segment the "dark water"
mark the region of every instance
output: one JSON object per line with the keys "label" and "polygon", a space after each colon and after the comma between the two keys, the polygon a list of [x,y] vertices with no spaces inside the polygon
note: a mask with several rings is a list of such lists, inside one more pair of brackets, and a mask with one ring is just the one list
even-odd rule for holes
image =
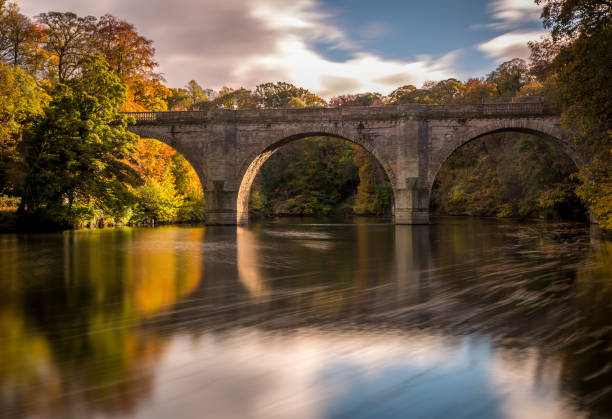
{"label": "dark water", "polygon": [[243,227],[180,227],[68,232],[54,235],[0,236],[0,417],[105,418],[552,418],[609,417],[612,410],[612,243],[590,234],[588,227],[574,224],[550,225],[453,218],[437,220],[433,226],[395,226],[388,224],[321,225],[288,221]]}

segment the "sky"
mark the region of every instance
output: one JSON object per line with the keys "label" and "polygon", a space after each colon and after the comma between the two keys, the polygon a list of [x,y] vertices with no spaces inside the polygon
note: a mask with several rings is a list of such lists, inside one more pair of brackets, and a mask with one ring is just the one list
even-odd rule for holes
{"label": "sky", "polygon": [[99,16],[110,13],[135,25],[140,34],[153,40],[160,71],[164,76],[169,87],[182,87],[193,78],[206,88],[218,89],[223,86],[252,88],[263,82],[285,81],[308,89],[327,99],[340,94],[378,91],[384,95],[405,84],[420,86],[423,82],[454,77],[464,81],[470,77],[483,77],[507,59],[528,57],[527,41],[538,39],[546,33],[539,18],[540,8],[530,0],[188,0],[16,0],[23,13],[33,17],[39,13],[50,11],[72,11],[78,14]]}

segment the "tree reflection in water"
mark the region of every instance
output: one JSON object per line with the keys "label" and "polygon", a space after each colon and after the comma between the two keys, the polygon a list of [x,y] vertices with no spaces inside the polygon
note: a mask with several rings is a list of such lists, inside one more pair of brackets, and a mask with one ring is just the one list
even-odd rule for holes
{"label": "tree reflection in water", "polygon": [[385,224],[321,225],[313,223],[277,222],[243,228],[196,228],[126,229],[33,236],[0,236],[0,391],[0,411],[8,416],[77,417],[85,415],[155,417],[198,417],[203,410],[216,417],[350,417],[423,415],[447,417],[457,409],[472,417],[563,417],[577,417],[612,412],[612,242],[593,240],[583,226],[572,224],[526,224],[450,217],[430,226],[396,226]]}

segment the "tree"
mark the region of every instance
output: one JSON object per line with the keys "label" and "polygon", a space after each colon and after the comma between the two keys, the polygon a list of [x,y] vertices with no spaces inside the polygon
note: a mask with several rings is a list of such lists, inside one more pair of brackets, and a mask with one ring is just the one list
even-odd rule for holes
{"label": "tree", "polygon": [[81,58],[92,52],[92,42],[96,19],[92,16],[80,17],[71,12],[62,13],[60,12],[49,12],[37,15],[37,21],[44,26],[43,32],[45,36],[43,43],[44,49],[50,53],[54,59],[50,73],[54,75],[56,79],[59,83],[63,83],[76,74],[78,69]]}
{"label": "tree", "polygon": [[14,66],[20,65],[24,66],[28,64],[31,56],[35,55],[36,49],[36,44],[40,37],[40,33],[37,26],[26,16],[20,13],[18,6],[14,3],[9,3],[4,7],[0,7],[0,58],[6,62]]}
{"label": "tree", "polygon": [[22,68],[5,65],[0,63],[0,193],[7,189],[13,191],[17,185],[10,178],[10,171],[17,171],[17,165],[21,158],[18,148],[22,140],[23,136],[43,113],[43,106],[49,99],[46,93],[39,85],[36,79]]}
{"label": "tree", "polygon": [[416,86],[410,85],[405,85],[398,88],[391,92],[389,96],[389,100],[390,104],[401,104],[404,97],[408,97],[411,93],[417,90]]}
{"label": "tree", "polygon": [[292,84],[284,82],[278,82],[276,83],[266,83],[258,85],[253,93],[257,100],[259,106],[265,108],[284,108],[288,106],[292,98],[297,98],[301,100],[306,107],[321,107],[326,106],[325,100],[315,95],[306,89],[296,87]]}
{"label": "tree", "polygon": [[464,94],[465,90],[465,86],[457,79],[453,78],[437,82],[425,82],[422,88],[428,91],[429,103],[438,105],[447,104],[451,104],[460,101]]}
{"label": "tree", "polygon": [[612,229],[612,134],[609,129],[612,115],[612,82],[609,76],[609,68],[612,61],[612,52],[609,46],[612,33],[610,26],[610,17],[611,2],[604,0],[536,0],[538,4],[544,5],[542,16],[545,26],[552,29],[552,37],[530,45],[538,74],[556,90],[555,98],[562,109],[562,124],[574,133],[574,147],[585,163],[578,174],[581,184],[578,188],[578,194],[589,206],[591,212],[604,228]]}
{"label": "tree", "polygon": [[128,22],[120,20],[110,14],[106,14],[100,18],[93,28],[93,39],[95,43],[95,49],[103,54],[111,69],[125,82],[132,78],[142,78],[147,79],[151,78],[158,64],[154,59],[155,50],[152,45],[152,41],[138,34],[134,26]]}
{"label": "tree", "polygon": [[171,91],[163,84],[162,80],[152,77],[148,79],[144,78],[132,78],[125,82],[128,89],[127,99],[121,111],[163,111],[167,110],[168,103],[167,98],[171,95]]}
{"label": "tree", "polygon": [[497,94],[497,90],[495,85],[489,82],[476,78],[470,78],[465,85],[465,89],[462,100],[461,99],[462,103],[471,104],[475,104],[482,103],[489,99],[493,97]]}
{"label": "tree", "polygon": [[386,177],[384,170],[376,159],[367,151],[360,146],[354,145],[354,164],[358,167],[359,181],[355,194],[355,199],[354,212],[359,215],[387,215],[390,213],[393,196],[392,186]]}
{"label": "tree", "polygon": [[332,98],[329,103],[330,107],[362,106],[380,106],[384,105],[384,100],[383,96],[379,93],[373,93],[369,92],[367,93],[363,93],[352,95],[342,95]]}
{"label": "tree", "polygon": [[186,93],[192,105],[200,102],[209,101],[203,89],[195,80],[191,80],[185,87]]}
{"label": "tree", "polygon": [[99,53],[82,61],[79,74],[64,83],[58,83],[51,94],[52,100],[46,108],[44,117],[27,143],[26,165],[27,172],[20,211],[23,215],[37,215],[63,225],[72,225],[86,221],[98,211],[113,216],[121,216],[127,204],[131,202],[133,195],[129,187],[138,184],[138,175],[127,163],[137,137],[126,130],[128,120],[118,112],[126,99],[126,88],[117,75],[110,71],[108,65]]}
{"label": "tree", "polygon": [[170,88],[170,95],[166,98],[167,106],[167,110],[187,110],[191,104],[190,99],[188,95],[186,90],[182,88]]}
{"label": "tree", "polygon": [[251,91],[244,88],[234,90],[228,87],[223,87],[219,92],[218,96],[213,100],[212,104],[217,107],[221,107],[227,109],[253,109],[257,107],[257,98],[253,95]]}
{"label": "tree", "polygon": [[565,36],[575,37],[578,33],[587,36],[600,31],[610,24],[610,15],[612,4],[609,0],[535,0],[536,4],[540,5],[544,5],[541,17],[542,17],[545,27],[552,28],[552,37],[556,41]]}
{"label": "tree", "polygon": [[141,138],[137,143],[132,166],[145,183],[135,190],[136,200],[133,213],[129,221],[134,224],[154,224],[175,221],[201,221],[204,214],[204,199],[202,187],[195,171],[181,154],[169,146],[157,140]]}
{"label": "tree", "polygon": [[393,91],[390,95],[390,99],[389,104],[397,105],[398,104],[432,104],[433,100],[430,96],[430,90],[427,88],[418,89],[414,86],[410,85],[405,85]]}
{"label": "tree", "polygon": [[500,64],[494,71],[487,75],[486,81],[495,85],[499,96],[512,97],[516,95],[524,85],[530,81],[530,76],[528,67],[525,61],[519,58],[514,59]]}

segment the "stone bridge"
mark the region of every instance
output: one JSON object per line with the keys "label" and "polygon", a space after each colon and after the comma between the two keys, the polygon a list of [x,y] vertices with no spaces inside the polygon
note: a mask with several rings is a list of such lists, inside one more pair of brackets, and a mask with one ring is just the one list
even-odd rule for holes
{"label": "stone bridge", "polygon": [[557,145],[580,167],[580,161],[573,149],[570,135],[560,127],[558,111],[546,104],[540,103],[503,103],[472,105],[404,105],[377,107],[235,110],[215,109],[207,111],[153,112],[126,113],[137,121],[128,129],[142,137],[160,140],[180,152],[192,165],[200,178],[204,191],[206,203],[206,219],[208,224],[246,224],[248,217],[248,198],[251,185],[260,167],[276,150],[292,141],[311,136],[324,136],[341,138],[362,146],[378,160],[388,176],[394,190],[394,221],[401,224],[415,224],[428,223],[430,193],[437,174],[443,164],[456,149],[473,140],[489,134],[507,131],[516,131],[537,135]]}

